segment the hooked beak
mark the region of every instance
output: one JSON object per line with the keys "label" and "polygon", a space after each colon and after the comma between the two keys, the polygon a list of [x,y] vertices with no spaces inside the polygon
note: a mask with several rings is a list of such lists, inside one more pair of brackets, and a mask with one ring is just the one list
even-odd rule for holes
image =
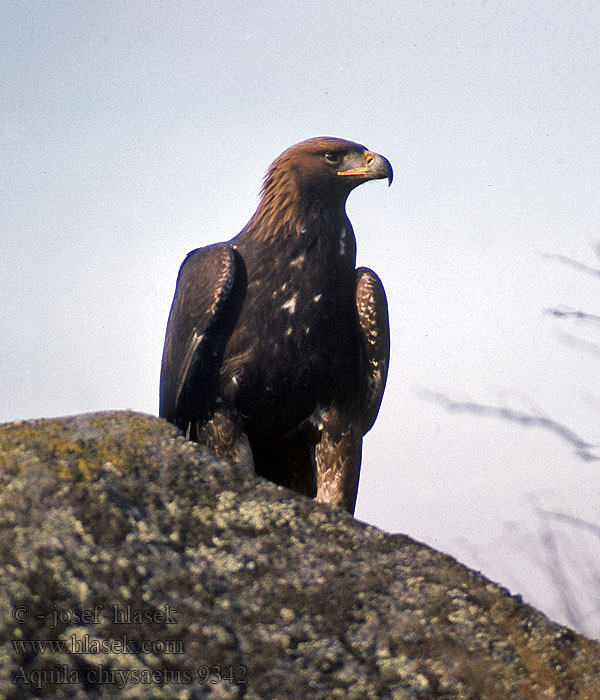
{"label": "hooked beak", "polygon": [[389,161],[384,157],[376,153],[369,151],[364,151],[362,155],[362,162],[349,164],[349,168],[337,172],[337,176],[350,176],[359,177],[366,180],[387,178],[389,187],[392,183],[393,179],[393,170]]}

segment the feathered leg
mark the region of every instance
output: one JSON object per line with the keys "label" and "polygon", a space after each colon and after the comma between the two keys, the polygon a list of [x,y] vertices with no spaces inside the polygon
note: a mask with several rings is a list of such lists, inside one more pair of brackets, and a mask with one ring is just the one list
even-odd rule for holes
{"label": "feathered leg", "polygon": [[359,480],[362,448],[362,436],[359,431],[357,421],[353,421],[344,416],[334,407],[323,412],[322,417],[321,437],[315,447],[315,454],[317,485],[317,502],[334,504],[345,508],[350,514],[354,513]]}
{"label": "feathered leg", "polygon": [[241,424],[241,420],[236,420],[235,417],[224,411],[216,411],[208,421],[190,426],[191,434],[187,435],[190,439],[207,446],[219,455],[253,471],[254,467],[253,456],[248,438]]}

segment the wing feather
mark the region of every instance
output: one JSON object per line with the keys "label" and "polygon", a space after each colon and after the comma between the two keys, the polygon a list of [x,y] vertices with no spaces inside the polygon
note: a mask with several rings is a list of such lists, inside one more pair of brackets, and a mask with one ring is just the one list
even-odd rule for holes
{"label": "wing feather", "polygon": [[363,267],[357,269],[355,298],[361,337],[364,362],[361,395],[361,418],[363,434],[370,430],[378,414],[387,378],[390,349],[390,335],[387,300],[383,286],[379,278],[372,270]]}
{"label": "wing feather", "polygon": [[220,362],[228,339],[234,327],[245,292],[241,258],[231,245],[217,244],[190,252],[181,266],[167,326],[161,371],[159,415],[185,430],[190,422],[208,411],[217,399]]}

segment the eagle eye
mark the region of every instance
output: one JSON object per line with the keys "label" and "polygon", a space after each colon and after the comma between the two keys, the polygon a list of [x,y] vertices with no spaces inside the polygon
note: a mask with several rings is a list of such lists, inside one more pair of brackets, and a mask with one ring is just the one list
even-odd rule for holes
{"label": "eagle eye", "polygon": [[342,160],[342,154],[338,152],[332,151],[326,151],[323,156],[324,160],[328,163],[334,165],[338,165]]}

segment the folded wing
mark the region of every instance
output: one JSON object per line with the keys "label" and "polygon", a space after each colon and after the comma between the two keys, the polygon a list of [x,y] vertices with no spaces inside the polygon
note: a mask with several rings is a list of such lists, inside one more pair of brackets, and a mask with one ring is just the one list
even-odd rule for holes
{"label": "folded wing", "polygon": [[219,392],[219,372],[226,344],[235,326],[245,295],[245,269],[241,258],[231,245],[217,244],[190,252],[179,270],[175,294],[168,321],[161,369],[159,414],[186,432],[191,422],[205,419],[214,408]]}
{"label": "folded wing", "polygon": [[377,416],[382,399],[387,377],[390,351],[390,336],[387,301],[383,286],[378,276],[370,269],[362,267],[357,269],[355,298],[361,336],[363,356],[363,375],[360,402],[361,421],[363,435],[370,430]]}

